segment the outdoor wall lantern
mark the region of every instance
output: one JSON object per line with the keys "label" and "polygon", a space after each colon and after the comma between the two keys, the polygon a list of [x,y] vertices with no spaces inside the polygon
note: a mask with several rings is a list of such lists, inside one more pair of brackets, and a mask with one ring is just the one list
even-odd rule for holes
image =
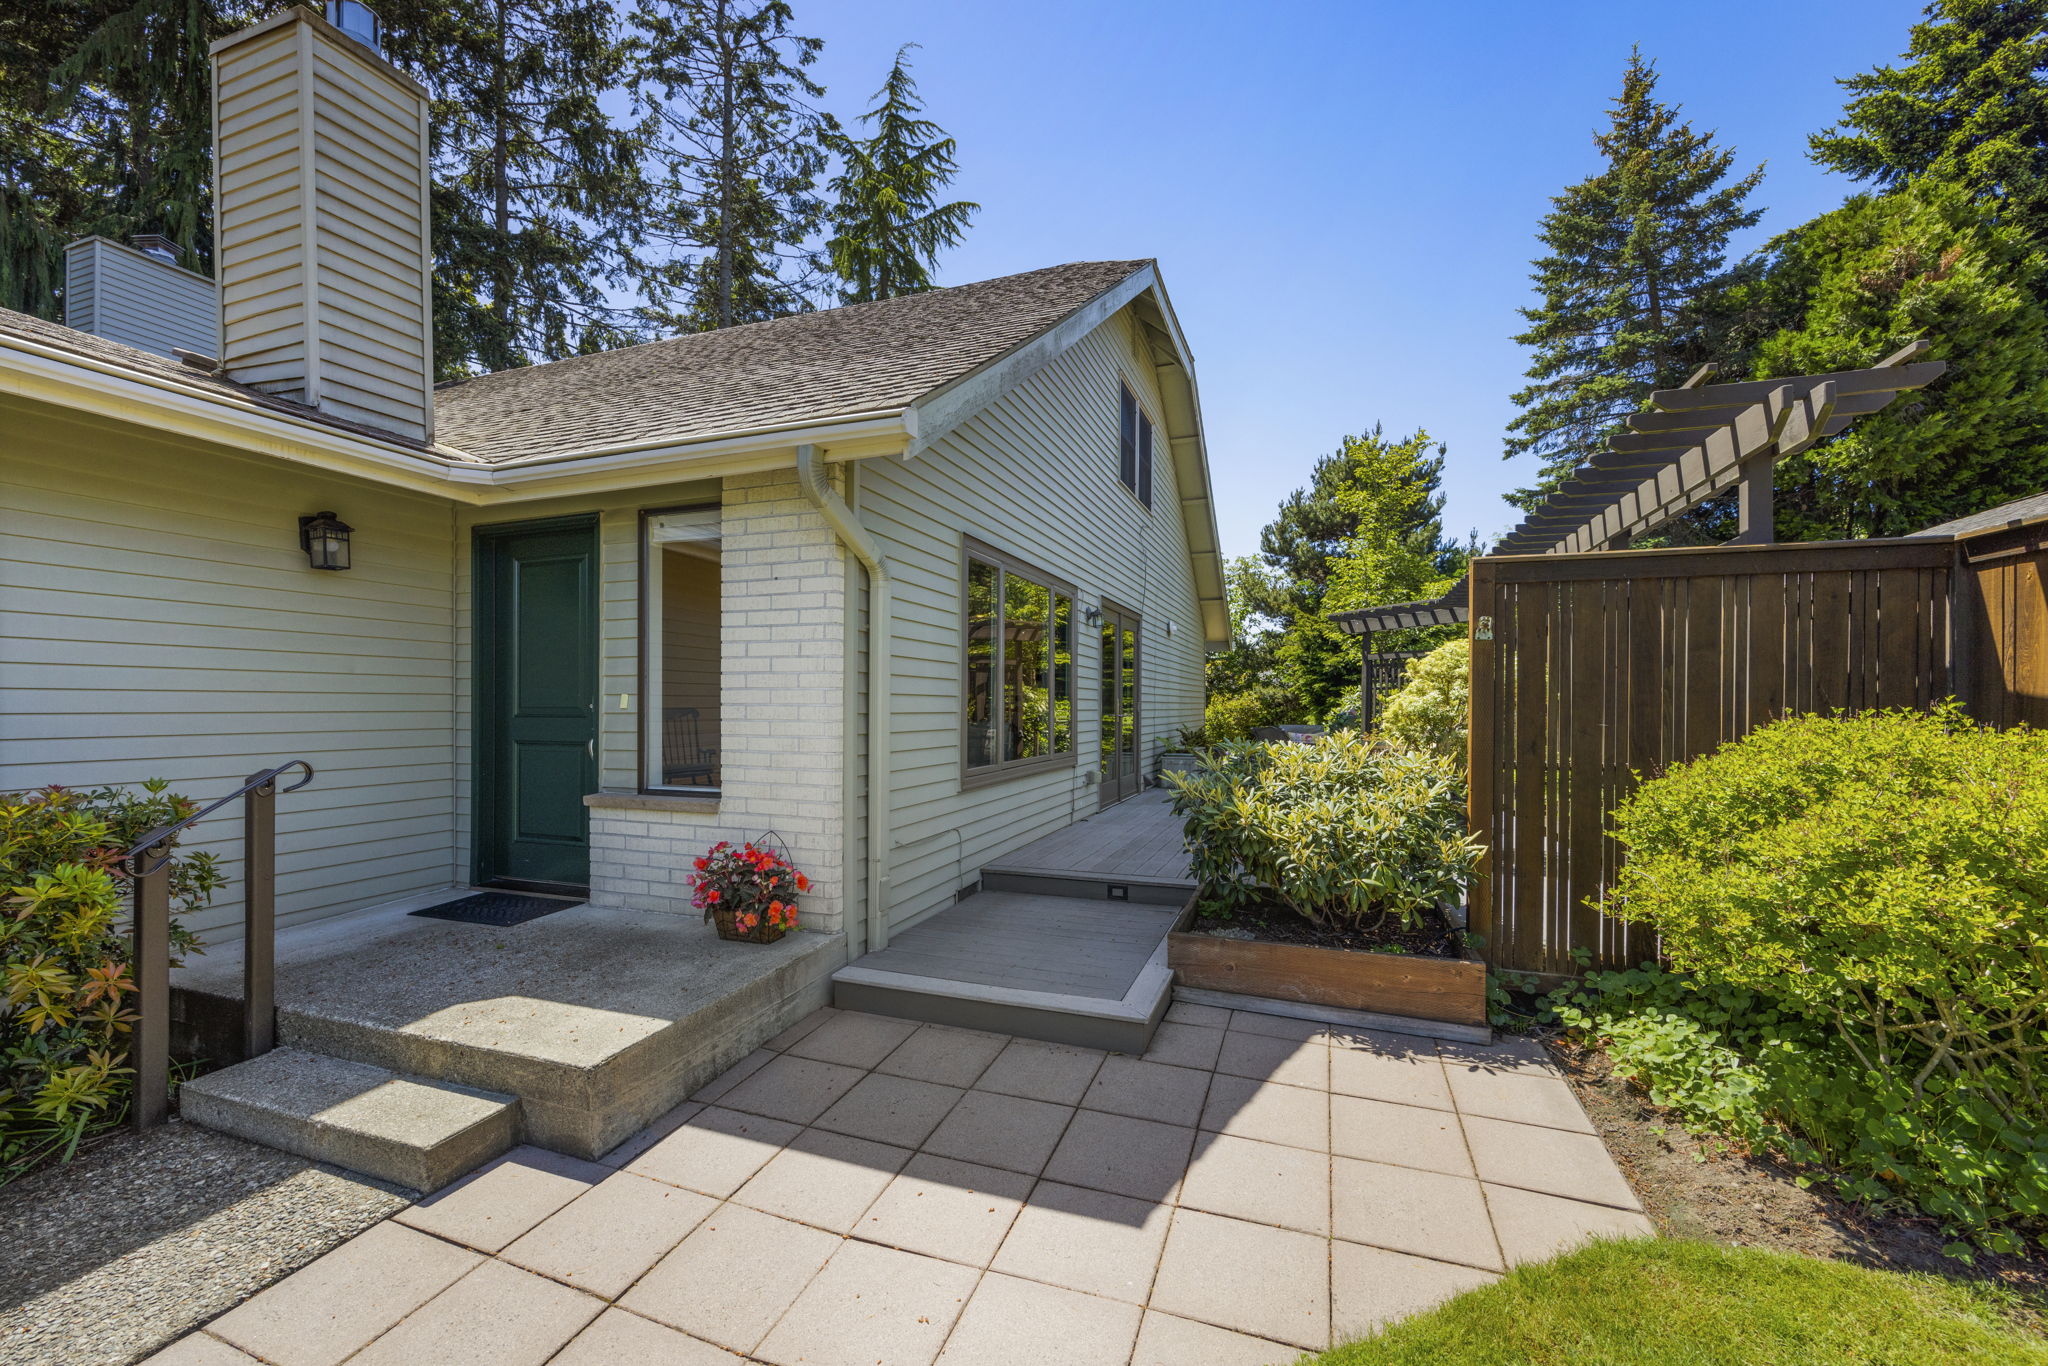
{"label": "outdoor wall lantern", "polygon": [[1091,627],[1099,623],[1102,615],[1101,609],[1094,607],[1084,608],[1084,616],[1086,624]]}
{"label": "outdoor wall lantern", "polygon": [[300,539],[312,568],[322,570],[345,570],[350,568],[350,537],[353,529],[329,510],[299,519]]}

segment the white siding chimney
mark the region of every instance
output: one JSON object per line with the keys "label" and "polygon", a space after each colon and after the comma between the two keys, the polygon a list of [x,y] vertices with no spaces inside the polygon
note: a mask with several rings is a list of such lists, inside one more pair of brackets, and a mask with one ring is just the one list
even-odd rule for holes
{"label": "white siding chimney", "polygon": [[167,356],[177,347],[205,356],[219,355],[219,301],[215,281],[134,247],[96,236],[73,242],[66,249],[65,314],[68,327]]}
{"label": "white siding chimney", "polygon": [[427,171],[428,93],[364,44],[300,6],[213,43],[216,234],[224,367],[229,377],[341,417],[422,440],[432,439],[431,256]]}

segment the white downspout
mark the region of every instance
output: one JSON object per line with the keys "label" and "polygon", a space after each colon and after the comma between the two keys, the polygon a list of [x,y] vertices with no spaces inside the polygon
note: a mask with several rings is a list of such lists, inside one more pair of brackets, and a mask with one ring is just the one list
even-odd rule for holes
{"label": "white downspout", "polygon": [[891,705],[889,664],[891,644],[891,576],[878,544],[843,498],[829,485],[815,444],[799,444],[796,449],[796,474],[802,494],[816,507],[844,545],[860,560],[868,573],[868,732],[866,825],[868,852],[865,881],[867,952],[887,946],[888,853],[890,849]]}

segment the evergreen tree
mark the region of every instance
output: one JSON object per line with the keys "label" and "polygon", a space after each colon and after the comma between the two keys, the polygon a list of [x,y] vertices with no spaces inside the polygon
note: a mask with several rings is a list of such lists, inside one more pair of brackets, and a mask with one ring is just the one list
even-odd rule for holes
{"label": "evergreen tree", "polygon": [[248,0],[83,0],[74,4],[26,5],[0,25],[0,305],[52,318],[58,316],[65,243],[94,233],[121,239],[140,232],[161,233],[178,245],[182,265],[205,272],[212,268],[209,44],[251,16]]}
{"label": "evergreen tree", "polygon": [[[1250,609],[1278,624],[1281,637],[1274,649],[1274,668],[1299,710],[1297,719],[1325,718],[1355,699],[1362,653],[1359,638],[1345,634],[1327,619],[1332,611],[1422,599],[1446,591],[1462,568],[1464,552],[1442,538],[1440,482],[1446,453],[1423,431],[1390,441],[1378,425],[1367,435],[1346,437],[1340,450],[1317,461],[1308,486],[1293,492],[1261,535],[1262,557],[1272,574],[1250,586]],[[1375,637],[1375,649],[1413,648],[1435,637],[1429,632],[1401,633],[1399,638]]]}
{"label": "evergreen tree", "polygon": [[432,96],[435,360],[442,377],[501,369],[609,347],[637,339],[639,319],[612,296],[641,284],[646,273],[635,252],[648,193],[642,165],[649,141],[644,120],[614,122],[603,103],[626,79],[629,40],[608,0],[460,0],[388,0],[383,6],[386,56],[421,80]]}
{"label": "evergreen tree", "polygon": [[957,245],[980,205],[964,201],[941,204],[936,199],[955,173],[955,144],[935,122],[919,117],[923,109],[905,59],[912,43],[901,48],[883,88],[875,93],[881,103],[861,116],[861,122],[874,124],[874,135],[864,139],[838,137],[833,144],[845,165],[830,187],[838,197],[831,216],[835,234],[826,246],[832,268],[847,287],[840,292],[843,302],[868,302],[932,288],[931,269],[941,248]]}
{"label": "evergreen tree", "polygon": [[1905,62],[1839,81],[1851,94],[1840,123],[1810,138],[1812,156],[1822,165],[1890,190],[1920,175],[1961,185],[1976,197],[1992,201],[2036,242],[2048,242],[2048,67],[2048,0],[1936,0],[1912,29]]}
{"label": "evergreen tree", "polygon": [[824,94],[804,69],[814,62],[823,41],[791,34],[792,11],[786,0],[639,0],[634,19],[645,37],[634,74],[634,87],[654,113],[663,183],[659,206],[649,221],[653,239],[667,244],[676,254],[651,274],[653,316],[665,325],[704,331],[777,316],[808,307],[822,267],[806,243],[823,222],[824,205],[814,192],[836,125],[808,102]]}
{"label": "evergreen tree", "polygon": [[1706,305],[1721,277],[1729,236],[1756,223],[1762,211],[1744,206],[1762,176],[1762,167],[1725,184],[1735,154],[1681,120],[1679,108],[1656,99],[1657,71],[1637,50],[1631,54],[1607,129],[1593,136],[1606,167],[1555,198],[1539,235],[1548,252],[1533,263],[1540,304],[1520,311],[1531,326],[1514,340],[1535,350],[1526,386],[1511,397],[1522,413],[1511,422],[1506,457],[1533,452],[1544,458],[1539,485],[1510,496],[1519,506],[1532,507],[1605,441],[1656,387],[1675,385],[1715,348]]}
{"label": "evergreen tree", "polygon": [[2048,487],[2048,266],[2024,230],[1960,188],[1928,177],[1887,196],[1859,196],[1771,243],[1769,272],[1744,302],[1757,317],[1783,319],[1746,357],[1756,378],[1860,368],[1918,338],[1932,343],[1931,356],[1950,360],[1950,371],[1926,390],[1904,394],[1883,412],[1860,419],[1848,432],[1778,464],[1776,520],[1780,539],[1803,540],[1902,535]]}

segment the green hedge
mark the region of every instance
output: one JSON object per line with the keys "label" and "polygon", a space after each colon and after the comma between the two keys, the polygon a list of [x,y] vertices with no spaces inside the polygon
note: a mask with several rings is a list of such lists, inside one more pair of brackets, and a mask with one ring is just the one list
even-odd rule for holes
{"label": "green hedge", "polygon": [[1782,720],[1645,784],[1615,812],[1613,831],[1629,853],[1604,909],[1656,929],[1671,968],[1595,975],[1565,1007],[1567,1020],[1604,1036],[1620,1067],[1694,1122],[1828,1162],[1855,1198],[1920,1205],[1963,1235],[1997,1248],[2014,1248],[2048,1221],[2048,862],[2048,733],[1983,729],[1949,707],[1936,713],[1892,712]]}

